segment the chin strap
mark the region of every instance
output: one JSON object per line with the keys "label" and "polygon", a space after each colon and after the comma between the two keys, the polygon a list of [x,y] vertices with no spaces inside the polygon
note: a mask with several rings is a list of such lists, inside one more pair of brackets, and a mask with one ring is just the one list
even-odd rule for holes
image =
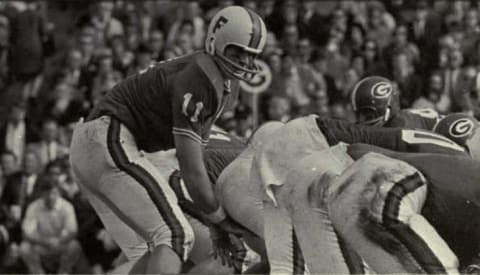
{"label": "chin strap", "polygon": [[253,63],[252,69],[245,67],[239,65],[222,55],[218,53],[214,56],[218,58],[218,62],[224,71],[229,74],[238,79],[244,80],[248,82],[259,72],[259,68],[260,67],[256,66],[255,62],[251,62]]}

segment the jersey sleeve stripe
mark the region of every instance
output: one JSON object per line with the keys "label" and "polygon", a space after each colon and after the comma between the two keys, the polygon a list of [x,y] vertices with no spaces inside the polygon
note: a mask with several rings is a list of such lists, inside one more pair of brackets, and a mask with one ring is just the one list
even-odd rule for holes
{"label": "jersey sleeve stripe", "polygon": [[196,133],[190,130],[178,128],[174,127],[172,131],[173,134],[176,135],[181,135],[186,136],[201,144],[202,144],[202,140],[200,136]]}

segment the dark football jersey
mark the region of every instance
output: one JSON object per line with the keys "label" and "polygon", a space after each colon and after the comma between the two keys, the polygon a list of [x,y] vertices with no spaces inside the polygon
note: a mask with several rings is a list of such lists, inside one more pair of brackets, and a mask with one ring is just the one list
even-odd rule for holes
{"label": "dark football jersey", "polygon": [[441,117],[437,112],[431,109],[404,109],[406,110],[401,110],[386,123],[384,127],[398,128],[413,129],[433,130],[433,129]]}
{"label": "dark football jersey", "polygon": [[106,95],[93,110],[89,117],[91,119],[104,115],[109,115],[115,117],[127,127],[135,138],[139,149],[149,152],[174,148],[174,139],[173,134],[187,136],[204,145],[208,142],[210,127],[231,98],[230,94],[238,88],[238,81],[230,81],[224,79],[218,67],[210,56],[202,52],[192,54],[159,63],[144,71],[130,77],[118,84],[110,91]]}
{"label": "dark football jersey", "polygon": [[212,183],[215,183],[218,177],[223,170],[247,147],[246,141],[240,138],[230,134],[222,131],[212,130],[210,136],[209,142],[205,148],[204,153],[204,160],[207,172]]}
{"label": "dark football jersey", "polygon": [[357,159],[369,152],[377,152],[406,162],[417,168],[426,177],[428,184],[428,194],[422,211],[423,215],[447,243],[459,259],[461,268],[469,264],[480,251],[480,210],[480,170],[480,162],[464,157],[441,154],[411,153],[405,153],[395,152],[364,144],[349,145],[348,152],[352,158]]}
{"label": "dark football jersey", "polygon": [[465,149],[447,138],[428,131],[410,129],[396,128],[389,128],[360,125],[341,120],[337,120],[318,117],[317,124],[321,131],[325,136],[330,146],[334,145],[340,142],[349,143],[347,144],[362,143],[369,144],[396,151],[407,152],[420,152],[441,153],[453,155],[467,155]]}

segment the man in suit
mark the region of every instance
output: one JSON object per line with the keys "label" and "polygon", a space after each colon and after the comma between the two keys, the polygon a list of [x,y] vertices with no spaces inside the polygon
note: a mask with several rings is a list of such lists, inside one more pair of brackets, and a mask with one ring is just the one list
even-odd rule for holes
{"label": "man in suit", "polygon": [[472,86],[473,76],[470,76],[469,71],[463,66],[463,56],[460,49],[456,48],[457,49],[451,49],[448,53],[448,63],[447,67],[439,72],[443,79],[443,96],[450,100],[449,109],[450,112],[465,112],[473,115],[474,105],[471,93],[472,93]]}
{"label": "man in suit", "polygon": [[441,18],[436,13],[432,12],[426,0],[422,0],[417,2],[415,9],[413,20],[408,24],[409,36],[414,43],[419,47],[421,59],[425,61],[425,68],[421,68],[426,70],[434,66],[436,58],[436,50],[431,50],[437,48],[438,40],[441,33]]}
{"label": "man in suit", "polygon": [[4,126],[0,128],[0,150],[4,151],[6,150],[10,151],[14,153],[17,160],[21,161],[24,153],[26,144],[35,140],[35,131],[31,125],[26,118],[26,107],[24,103],[20,102],[13,105],[10,109],[7,121]]}

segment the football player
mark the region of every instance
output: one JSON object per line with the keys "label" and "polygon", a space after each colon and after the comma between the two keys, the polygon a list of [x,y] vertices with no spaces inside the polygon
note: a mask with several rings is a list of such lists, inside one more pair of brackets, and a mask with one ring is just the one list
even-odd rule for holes
{"label": "football player", "polygon": [[[405,162],[415,167],[424,176],[427,187],[428,196],[420,196],[407,198],[414,204],[420,204],[421,213],[434,228],[458,258],[460,270],[464,270],[478,257],[479,249],[480,235],[477,229],[480,222],[480,202],[477,196],[480,187],[478,183],[480,179],[480,162],[476,160],[459,156],[451,156],[443,154],[419,153],[414,154],[398,152],[382,149],[374,146],[362,144],[349,145],[348,154],[355,160],[371,152],[376,152]],[[413,236],[410,240],[411,249],[418,252],[424,248],[424,243],[415,241],[417,237]],[[405,196],[408,192],[398,194],[396,200],[406,201]],[[437,261],[428,257],[432,255],[421,253],[432,264]],[[433,273],[444,273],[444,270],[437,270]]]}
{"label": "football player", "polygon": [[[301,159],[315,152],[324,150],[341,142],[345,142],[350,144],[362,142],[372,144],[393,150],[408,152],[432,152],[449,155],[457,155],[461,157],[469,157],[465,149],[443,136],[426,131],[397,128],[386,128],[372,127],[353,124],[344,121],[322,118],[315,116],[308,116],[293,120],[275,132],[261,149],[255,153],[252,166],[251,181],[261,186],[266,196],[264,200],[265,240],[272,272],[283,272],[306,271],[298,243],[302,241],[295,232],[288,211],[289,198],[291,198],[288,185],[297,185],[300,181],[294,181],[293,178],[287,179],[289,174]],[[470,150],[471,155],[475,156],[480,151],[480,145],[477,138],[473,138]],[[310,169],[319,169],[313,162]],[[275,224],[271,230],[266,230],[271,224]],[[321,270],[327,272],[333,270]],[[298,199],[294,201],[302,201]],[[330,251],[334,251],[333,247]],[[315,270],[311,272],[319,272]]]}
{"label": "football player", "polygon": [[176,149],[175,154],[162,154],[164,158],[177,157],[187,188],[195,203],[209,221],[224,232],[242,234],[243,230],[230,221],[216,198],[203,162],[202,146],[208,142],[211,126],[231,100],[238,87],[238,79],[251,79],[257,72],[254,60],[262,51],[266,40],[266,28],[261,18],[254,12],[239,6],[232,6],[218,11],[208,27],[205,50],[157,64],[142,72],[130,77],[116,85],[93,110],[85,121],[76,127],[73,134],[70,158],[75,177],[109,231],[123,249],[129,249],[122,242],[127,227],[147,243],[149,249],[137,262],[131,271],[142,273],[179,273],[183,261],[187,259],[194,240],[192,229],[178,205],[176,197],[168,182],[172,167],[154,165],[145,157],[145,153]]}
{"label": "football player", "polygon": [[369,76],[359,81],[354,88],[351,95],[351,104],[354,111],[360,124],[376,126],[391,127],[398,127],[412,129],[419,129],[432,130],[441,117],[437,112],[431,109],[409,109],[399,110],[399,94],[393,83],[389,79],[378,76]]}
{"label": "football player", "polygon": [[433,130],[434,132],[442,135],[450,139],[460,145],[466,148],[472,147],[467,144],[471,142],[471,138],[474,137],[480,125],[480,123],[474,117],[464,113],[454,113],[447,115],[439,121]]}

